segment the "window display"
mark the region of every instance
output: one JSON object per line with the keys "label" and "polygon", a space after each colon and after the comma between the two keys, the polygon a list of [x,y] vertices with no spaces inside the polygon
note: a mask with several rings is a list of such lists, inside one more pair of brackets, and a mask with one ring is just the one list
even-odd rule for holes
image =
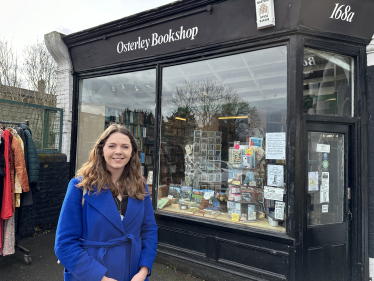
{"label": "window display", "polygon": [[137,142],[140,160],[142,165],[142,175],[147,178],[148,185],[152,188],[153,174],[154,129],[155,89],[156,74],[155,70],[148,70],[135,72],[80,80],[79,113],[79,123],[77,153],[77,170],[86,161],[96,139],[108,126],[114,123],[121,124],[132,132]]}
{"label": "window display", "polygon": [[174,212],[189,216],[198,216],[207,219],[270,229],[276,231],[285,232],[285,219],[286,169],[285,164],[286,146],[287,86],[287,46],[282,46],[252,52],[163,68],[163,75],[160,166],[158,197],[158,209],[167,212]]}

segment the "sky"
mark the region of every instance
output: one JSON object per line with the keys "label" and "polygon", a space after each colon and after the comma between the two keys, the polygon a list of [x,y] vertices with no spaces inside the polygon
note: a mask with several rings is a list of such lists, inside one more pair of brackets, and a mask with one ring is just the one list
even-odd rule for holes
{"label": "sky", "polygon": [[50,0],[12,0],[8,1],[2,1],[1,8],[2,11],[0,19],[0,39],[11,42],[20,59],[25,45],[44,40],[44,35],[55,30],[66,35],[102,24],[140,12],[170,3],[175,1],[167,0],[66,0],[62,1]]}

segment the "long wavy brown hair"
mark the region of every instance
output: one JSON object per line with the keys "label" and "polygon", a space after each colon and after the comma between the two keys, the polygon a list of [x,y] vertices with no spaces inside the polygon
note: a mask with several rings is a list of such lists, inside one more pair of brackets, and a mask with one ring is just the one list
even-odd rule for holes
{"label": "long wavy brown hair", "polygon": [[[147,194],[144,181],[141,172],[141,165],[138,154],[138,150],[136,140],[130,131],[121,125],[113,124],[106,129],[99,137],[90,153],[89,159],[76,173],[76,177],[82,177],[81,182],[76,186],[82,189],[86,188],[90,191],[100,192],[103,190],[110,189],[113,195],[121,194],[123,197],[128,196],[142,200]],[[117,132],[122,133],[130,139],[132,148],[132,154],[130,160],[126,165],[117,183],[118,188],[113,182],[111,173],[107,168],[106,162],[103,153],[103,149],[109,136]]]}

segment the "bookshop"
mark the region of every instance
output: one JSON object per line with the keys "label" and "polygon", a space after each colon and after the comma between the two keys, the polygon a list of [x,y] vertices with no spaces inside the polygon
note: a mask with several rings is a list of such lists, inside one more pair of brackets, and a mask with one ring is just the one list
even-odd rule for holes
{"label": "bookshop", "polygon": [[207,280],[368,280],[368,232],[365,223],[368,215],[367,186],[367,115],[366,47],[374,32],[374,2],[347,0],[340,4],[333,0],[304,1],[300,0],[279,1],[267,0],[183,0],[62,37],[69,50],[74,70],[73,116],[71,160],[73,173],[85,162],[96,139],[110,124],[121,124],[131,131],[136,139],[144,178],[148,185],[158,226],[158,260],[177,265],[179,270],[190,271]]}

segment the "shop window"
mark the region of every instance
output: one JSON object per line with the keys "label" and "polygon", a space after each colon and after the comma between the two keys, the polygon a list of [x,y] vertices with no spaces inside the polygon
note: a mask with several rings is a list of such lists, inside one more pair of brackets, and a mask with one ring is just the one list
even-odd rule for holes
{"label": "shop window", "polygon": [[142,165],[142,173],[144,177],[154,171],[153,170],[154,133],[155,103],[155,92],[156,70],[141,71],[81,80],[79,90],[79,112],[78,135],[76,169],[79,169],[83,163],[87,161],[89,154],[98,136],[110,125],[114,123],[121,124],[130,130],[136,139],[138,147],[139,155]]}
{"label": "shop window", "polygon": [[304,113],[312,115],[349,116],[353,116],[353,110],[354,62],[353,58],[337,54],[329,53],[312,49],[304,48],[304,65],[303,72],[304,78],[303,83]]}
{"label": "shop window", "polygon": [[287,120],[287,48],[283,46],[262,50],[163,68],[160,170],[157,205],[159,210],[177,213],[187,216],[199,216],[203,219],[262,228],[283,232],[285,228],[286,168],[285,164]]}

